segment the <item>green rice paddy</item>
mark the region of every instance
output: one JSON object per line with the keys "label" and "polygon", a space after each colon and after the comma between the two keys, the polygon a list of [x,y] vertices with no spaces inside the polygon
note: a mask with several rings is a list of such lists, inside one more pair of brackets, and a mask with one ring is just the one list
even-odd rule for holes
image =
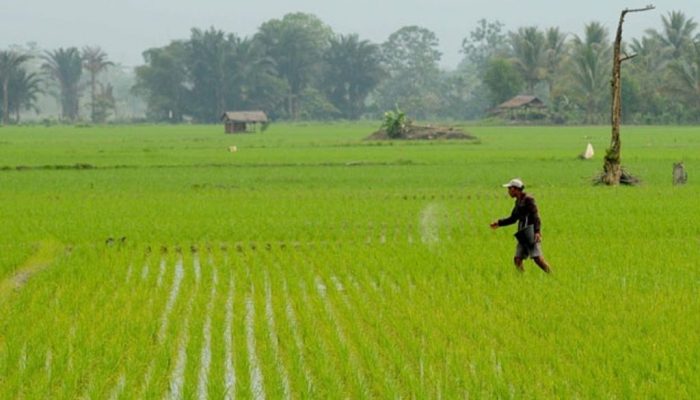
{"label": "green rice paddy", "polygon": [[[221,126],[2,127],[0,136],[0,398],[42,399],[227,398],[696,398],[700,393],[700,149],[700,127],[622,127],[622,164],[643,183],[636,187],[595,187],[590,181],[602,168],[602,155],[609,142],[609,127],[466,127],[479,141],[364,142],[377,124],[278,124],[261,134],[225,135]],[[546,275],[528,260],[521,275],[512,265],[514,227],[492,231],[487,224],[510,213],[513,201],[499,185],[520,176],[537,200],[542,218],[543,248],[554,274]],[[688,185],[672,186],[672,163],[683,161],[689,174]],[[591,161],[576,158],[590,141],[597,153]]]}

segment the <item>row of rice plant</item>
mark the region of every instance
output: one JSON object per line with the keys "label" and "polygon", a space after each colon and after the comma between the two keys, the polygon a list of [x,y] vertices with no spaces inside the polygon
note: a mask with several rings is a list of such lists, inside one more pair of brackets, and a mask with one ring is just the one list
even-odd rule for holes
{"label": "row of rice plant", "polygon": [[[480,144],[454,142],[375,144],[361,141],[363,126],[291,126],[257,136],[227,137],[209,127],[92,128],[88,131],[4,131],[0,155],[9,169],[0,170],[0,217],[0,275],[5,289],[0,293],[0,398],[316,398],[419,397],[423,398],[502,397],[691,397],[700,391],[700,344],[697,337],[700,240],[696,183],[674,188],[670,182],[670,163],[682,158],[690,169],[699,165],[697,132],[688,128],[636,128],[627,142],[629,164],[644,175],[644,185],[634,188],[592,187],[589,181],[600,165],[574,159],[580,141],[591,141],[600,149],[605,142],[602,128],[475,128]],[[513,203],[499,184],[516,175],[526,180],[542,211],[545,253],[555,271],[547,277],[530,262],[522,275],[510,265],[515,243],[510,229],[490,231],[488,223],[509,213]],[[241,150],[233,155],[224,150],[231,140],[237,140]],[[42,141],[47,143],[26,159],[20,156]],[[48,167],[91,163],[92,169]]]}
{"label": "row of rice plant", "polygon": [[324,397],[343,392],[352,397],[457,397],[468,394],[487,396],[649,396],[673,393],[683,396],[697,390],[698,342],[693,328],[697,323],[697,282],[682,281],[687,272],[677,267],[654,271],[581,267],[549,277],[534,272],[521,276],[507,268],[495,269],[493,260],[473,259],[457,242],[432,249],[424,244],[309,246],[294,250],[190,252],[146,255],[117,249],[75,248],[57,266],[35,278],[17,297],[13,311],[3,316],[2,397],[111,397]]}

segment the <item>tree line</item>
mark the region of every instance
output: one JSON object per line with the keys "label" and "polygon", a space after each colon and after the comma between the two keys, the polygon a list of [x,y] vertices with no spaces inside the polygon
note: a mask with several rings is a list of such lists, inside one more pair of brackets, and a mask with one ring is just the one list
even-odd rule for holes
{"label": "tree line", "polygon": [[[2,85],[2,103],[0,107],[2,118],[2,124],[19,123],[22,111],[38,111],[37,104],[38,97],[43,94],[53,95],[60,104],[62,120],[72,122],[77,121],[79,114],[79,103],[86,85],[89,93],[90,120],[94,122],[105,122],[115,102],[111,85],[98,81],[98,75],[114,63],[107,59],[107,54],[98,47],[87,46],[80,50],[74,47],[47,51],[39,57],[41,62],[39,71],[33,71],[26,65],[34,56],[13,50],[0,51],[0,81]],[[87,85],[81,80],[87,77]]]}
{"label": "tree line", "polygon": [[[373,43],[355,34],[338,34],[313,14],[293,13],[263,23],[252,37],[245,37],[215,29],[192,29],[189,39],[174,40],[165,46],[144,51],[144,64],[135,68],[132,93],[145,100],[147,121],[216,123],[224,111],[260,109],[276,120],[320,120],[373,118],[397,107],[416,119],[475,119],[488,117],[495,106],[518,94],[536,95],[548,105],[547,112],[524,117],[547,123],[605,123],[609,118],[612,45],[609,31],[599,22],[586,23],[582,35],[568,35],[557,27],[543,28],[529,26],[506,32],[501,22],[481,20],[462,42],[463,59],[455,70],[440,69],[439,39],[431,30],[418,26],[405,26],[390,35],[384,43]],[[680,11],[673,11],[661,17],[661,30],[648,29],[643,36],[623,43],[623,53],[635,56],[624,66],[622,90],[624,123],[700,123],[700,35],[697,23]],[[62,119],[73,122],[79,117],[80,96],[88,97],[89,117],[92,122],[105,122],[115,106],[112,88],[98,77],[113,64],[99,47],[71,48],[43,52],[40,70],[32,71],[26,65],[31,56],[14,50],[0,51],[0,82],[2,86],[2,124],[18,123],[21,111],[35,109],[38,95],[48,92],[60,100]]]}

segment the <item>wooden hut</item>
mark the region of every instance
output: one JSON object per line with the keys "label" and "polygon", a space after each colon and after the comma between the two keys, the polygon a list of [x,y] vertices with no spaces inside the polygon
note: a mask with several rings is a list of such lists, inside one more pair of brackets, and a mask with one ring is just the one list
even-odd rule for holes
{"label": "wooden hut", "polygon": [[515,120],[524,119],[539,119],[545,116],[546,106],[542,100],[535,96],[529,95],[518,95],[500,104],[492,110],[492,114],[496,114],[502,116]]}
{"label": "wooden hut", "polygon": [[266,115],[263,111],[228,111],[223,114],[221,118],[225,125],[225,133],[257,132],[257,124],[265,124],[269,121]]}

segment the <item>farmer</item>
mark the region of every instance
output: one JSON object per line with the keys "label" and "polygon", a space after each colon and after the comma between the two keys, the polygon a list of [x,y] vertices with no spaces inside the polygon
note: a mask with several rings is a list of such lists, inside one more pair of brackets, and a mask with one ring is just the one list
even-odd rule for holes
{"label": "farmer", "polygon": [[492,229],[513,224],[517,221],[519,231],[523,229],[528,225],[532,225],[534,229],[534,240],[528,243],[526,239],[524,245],[519,239],[516,249],[514,259],[514,264],[519,271],[524,271],[523,264],[524,259],[531,257],[534,261],[545,273],[551,273],[550,267],[544,258],[542,252],[541,244],[540,219],[535,201],[533,197],[524,192],[525,186],[521,179],[516,178],[501,186],[508,188],[508,193],[511,198],[515,198],[515,205],[509,217],[492,222],[490,226]]}

